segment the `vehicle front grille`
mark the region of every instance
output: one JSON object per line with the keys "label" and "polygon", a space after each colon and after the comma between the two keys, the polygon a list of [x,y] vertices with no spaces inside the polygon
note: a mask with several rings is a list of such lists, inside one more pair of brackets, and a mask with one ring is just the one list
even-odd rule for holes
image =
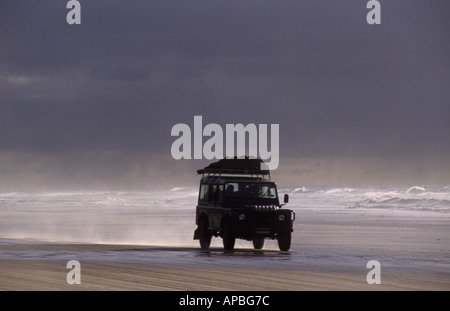
{"label": "vehicle front grille", "polygon": [[276,205],[255,205],[255,210],[258,212],[275,211],[279,209],[280,208]]}
{"label": "vehicle front grille", "polygon": [[275,213],[272,212],[274,211],[256,211],[254,214],[254,223],[256,227],[261,228],[270,227],[274,224],[275,220]]}

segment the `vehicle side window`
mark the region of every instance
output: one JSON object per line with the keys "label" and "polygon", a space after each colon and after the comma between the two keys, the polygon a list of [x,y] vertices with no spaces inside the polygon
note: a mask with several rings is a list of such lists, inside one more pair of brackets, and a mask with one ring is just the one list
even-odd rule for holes
{"label": "vehicle side window", "polygon": [[217,202],[218,198],[218,196],[217,185],[213,185],[211,186],[212,190],[212,200],[213,202]]}
{"label": "vehicle side window", "polygon": [[239,190],[239,184],[237,183],[226,183],[225,186],[225,191],[227,196],[233,196],[237,194]]}
{"label": "vehicle side window", "polygon": [[223,190],[224,186],[223,185],[219,185],[218,188],[218,202],[223,202]]}
{"label": "vehicle side window", "polygon": [[223,185],[212,185],[212,201],[215,203],[222,203],[223,199]]}
{"label": "vehicle side window", "polygon": [[209,189],[209,185],[207,184],[202,184],[200,188],[199,201],[201,201],[205,202],[209,201],[210,192]]}

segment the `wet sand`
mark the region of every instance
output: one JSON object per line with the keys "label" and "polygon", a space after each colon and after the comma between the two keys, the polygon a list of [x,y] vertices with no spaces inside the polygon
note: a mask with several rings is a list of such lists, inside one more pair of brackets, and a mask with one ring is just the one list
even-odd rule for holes
{"label": "wet sand", "polygon": [[[380,285],[369,285],[366,280],[367,269],[356,270],[337,266],[326,266],[310,263],[300,267],[283,269],[257,265],[253,267],[245,266],[221,265],[204,263],[198,265],[173,261],[167,264],[142,260],[126,262],[114,259],[104,261],[85,259],[80,259],[81,271],[81,284],[69,285],[66,280],[67,273],[71,270],[65,267],[70,257],[53,260],[50,255],[46,259],[35,258],[14,260],[8,259],[0,259],[0,290],[34,291],[39,290],[50,291],[81,290],[85,291],[112,290],[126,291],[131,290],[169,291],[176,290],[211,291],[256,291],[349,290],[450,290],[450,275],[427,272],[382,271]],[[16,244],[0,245],[0,251],[7,252],[27,251],[31,253],[48,252],[62,253],[79,252],[101,252],[106,255],[110,252],[144,251],[149,252],[155,251],[160,252],[165,250],[159,247],[94,244],[31,244]],[[167,251],[200,252],[199,250],[186,248],[178,250],[167,249]],[[252,252],[244,250],[243,255],[252,256]]]}
{"label": "wet sand", "polygon": [[[409,208],[388,203],[386,208],[366,208],[366,203],[349,192],[339,190],[332,198],[321,191],[292,194],[290,204],[297,210],[290,252],[280,252],[276,241],[267,241],[263,250],[254,250],[251,242],[238,240],[234,252],[224,252],[221,238],[213,238],[210,251],[201,250],[198,242],[192,239],[195,228],[195,191],[150,193],[116,193],[12,194],[4,197],[2,215],[0,219],[0,290],[147,290],[232,291],[365,290],[450,290],[450,219],[446,209],[428,210]],[[71,259],[81,263],[81,285],[68,285],[65,278],[70,270],[66,266]],[[365,266],[374,259],[381,264],[381,284],[368,285],[366,278],[371,269]],[[381,201],[393,197],[397,200],[405,196],[380,190],[374,197]],[[373,198],[373,190],[363,190],[364,197]],[[422,195],[412,201],[426,204]],[[438,197],[439,204],[447,204],[444,197]],[[343,204],[341,194],[352,203]],[[314,206],[308,207],[307,202],[313,202]]]}

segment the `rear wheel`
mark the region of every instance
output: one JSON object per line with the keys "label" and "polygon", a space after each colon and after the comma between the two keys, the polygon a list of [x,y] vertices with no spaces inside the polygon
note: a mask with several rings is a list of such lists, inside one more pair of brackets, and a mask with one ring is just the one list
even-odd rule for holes
{"label": "rear wheel", "polygon": [[257,238],[253,239],[253,245],[255,249],[262,249],[264,247],[265,239],[263,238]]}
{"label": "rear wheel", "polygon": [[283,251],[287,251],[290,249],[291,241],[291,232],[284,232],[286,233],[282,233],[278,234],[278,245],[280,250]]}
{"label": "rear wheel", "polygon": [[226,221],[223,226],[222,236],[223,240],[223,245],[225,250],[233,250],[234,248],[236,238],[235,237],[233,233],[231,227],[231,223],[230,225],[229,221]]}
{"label": "rear wheel", "polygon": [[203,218],[200,220],[199,227],[199,237],[200,245],[202,249],[208,249],[210,246],[211,241],[212,237],[210,230],[208,230],[208,223],[207,219]]}

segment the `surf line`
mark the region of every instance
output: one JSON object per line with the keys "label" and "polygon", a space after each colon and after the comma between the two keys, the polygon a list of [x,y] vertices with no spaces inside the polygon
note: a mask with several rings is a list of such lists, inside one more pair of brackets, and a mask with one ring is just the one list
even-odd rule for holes
{"label": "surf line", "polygon": [[[172,143],[171,150],[171,154],[174,159],[200,159],[204,158],[210,160],[215,159],[232,158],[236,157],[241,158],[248,156],[253,159],[259,157],[265,161],[265,169],[273,170],[277,168],[279,163],[279,124],[270,124],[270,149],[269,151],[268,130],[268,124],[262,124],[257,125],[250,123],[244,126],[242,123],[232,124],[226,124],[225,132],[219,124],[211,123],[203,127],[203,123],[202,116],[194,116],[193,135],[189,125],[182,123],[178,123],[171,128],[171,137],[179,137]],[[211,137],[204,142],[203,144],[203,137]],[[224,131],[225,134],[225,155],[224,153]],[[193,137],[193,149],[192,146],[192,135]],[[245,139],[248,135],[248,141]]]}

